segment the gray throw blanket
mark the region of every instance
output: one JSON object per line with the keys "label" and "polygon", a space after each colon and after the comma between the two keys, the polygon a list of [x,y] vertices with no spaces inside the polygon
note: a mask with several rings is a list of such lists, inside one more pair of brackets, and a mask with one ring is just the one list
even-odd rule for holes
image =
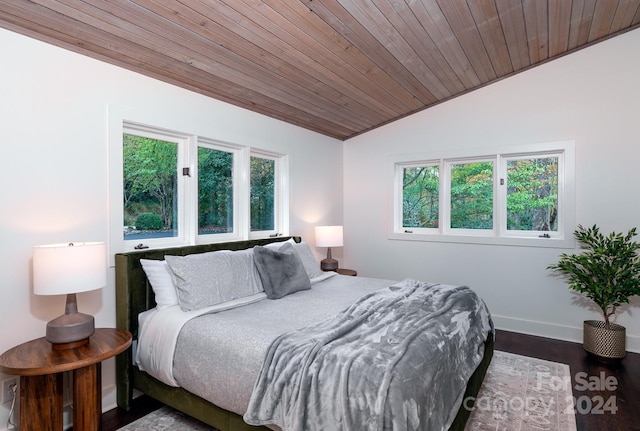
{"label": "gray throw blanket", "polygon": [[308,327],[279,336],[270,346],[254,388],[244,421],[253,425],[274,424],[287,431],[332,430],[444,430],[449,428],[461,404],[467,382],[483,357],[483,343],[493,329],[489,313],[483,301],[468,287],[435,285],[409,280],[366,295],[340,314]]}

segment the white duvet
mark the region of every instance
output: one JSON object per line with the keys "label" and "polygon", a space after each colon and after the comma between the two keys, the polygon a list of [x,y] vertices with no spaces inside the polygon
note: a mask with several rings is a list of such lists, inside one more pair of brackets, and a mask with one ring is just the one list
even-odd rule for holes
{"label": "white duvet", "polygon": [[[180,386],[173,376],[173,362],[178,337],[183,326],[192,319],[205,314],[216,313],[241,307],[267,299],[266,293],[263,292],[197,310],[185,312],[177,305],[167,307],[149,314],[141,322],[137,343],[136,360],[139,369],[146,372],[157,379],[168,385],[176,387]],[[333,272],[327,272],[318,277],[311,279],[311,285],[320,282],[337,274]]]}

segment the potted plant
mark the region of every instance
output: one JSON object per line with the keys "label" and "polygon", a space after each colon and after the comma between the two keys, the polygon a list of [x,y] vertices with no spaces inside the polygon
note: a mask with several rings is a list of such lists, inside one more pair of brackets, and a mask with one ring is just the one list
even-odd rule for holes
{"label": "potted plant", "polygon": [[621,304],[628,304],[631,297],[640,294],[640,259],[638,252],[640,245],[632,239],[636,234],[636,228],[632,228],[626,235],[613,232],[608,235],[601,234],[596,225],[587,229],[579,225],[573,234],[584,250],[583,253],[570,255],[563,252],[557,264],[549,265],[549,269],[568,277],[569,288],[583,294],[598,306],[604,319],[603,321],[593,320],[584,321],[583,345],[586,351],[602,359],[617,360],[622,359],[626,354],[626,330],[623,326],[610,322]]}

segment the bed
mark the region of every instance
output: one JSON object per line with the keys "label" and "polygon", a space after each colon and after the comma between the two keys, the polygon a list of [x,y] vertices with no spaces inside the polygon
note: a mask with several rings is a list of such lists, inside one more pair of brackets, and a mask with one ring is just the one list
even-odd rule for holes
{"label": "bed", "polygon": [[[259,337],[249,342],[257,352],[270,352],[258,358],[254,353],[240,356],[234,350],[252,348],[237,347],[234,338],[215,338],[214,346],[201,334],[197,322],[209,321],[210,326],[224,328],[223,333],[239,330],[238,340],[253,336],[251,326],[243,326],[249,316],[275,316],[287,314],[272,307],[297,310],[315,300],[324,305],[311,307],[308,311],[293,313],[296,327],[309,330],[311,321],[326,324],[327,317],[344,308],[345,301],[355,303],[365,300],[382,303],[378,296],[383,289],[385,295],[396,295],[395,290],[411,288],[407,281],[381,280],[322,273],[311,287],[275,300],[257,299],[244,305],[215,313],[204,312],[201,316],[183,322],[180,331],[176,331],[177,340],[170,355],[164,354],[164,359],[152,359],[150,365],[162,361],[179,364],[192,360],[191,364],[184,367],[186,371],[176,370],[164,375],[160,368],[151,370],[139,360],[149,355],[149,337],[138,339],[142,332],[148,333],[153,325],[147,323],[155,319],[157,306],[154,292],[141,263],[166,260],[183,264],[182,257],[196,258],[218,251],[260,250],[260,255],[270,258],[281,256],[275,250],[284,249],[285,244],[305,245],[299,237],[280,237],[267,239],[189,246],[176,248],[139,250],[115,255],[117,327],[132,332],[136,350],[130,350],[116,357],[118,407],[130,410],[134,389],[215,427],[221,431],[266,429],[279,429],[260,417],[264,410],[283,408],[279,406],[261,406],[258,401],[283,397],[291,389],[281,390],[282,382],[271,384],[272,373],[263,371],[268,358],[278,357],[278,353],[273,354],[276,343],[270,337],[282,338],[276,335],[290,322],[279,322],[277,317],[264,317],[275,321],[265,326],[264,343]],[[477,394],[493,354],[493,329],[484,326],[484,341],[477,348],[480,359],[465,379],[464,394],[459,396],[466,402],[450,414],[448,429],[462,431],[470,412],[469,403]],[[222,382],[205,384],[202,377],[198,383],[198,376],[210,372]],[[209,366],[211,363],[233,368],[232,372]],[[248,425],[242,418],[250,413],[254,414],[248,420],[261,426]],[[282,374],[289,377],[301,367],[292,370],[283,368]],[[153,332],[165,333],[161,324]],[[329,295],[337,295],[340,299],[325,300]],[[144,327],[139,326],[141,315],[146,323]],[[256,394],[245,393],[250,385]],[[370,303],[360,305],[369,311]],[[285,355],[285,365],[292,359]],[[325,330],[334,334],[334,327]],[[299,345],[299,340],[292,340],[292,344]],[[446,288],[456,292],[461,288]],[[424,290],[412,288],[418,294]],[[397,283],[405,283],[391,289]]]}

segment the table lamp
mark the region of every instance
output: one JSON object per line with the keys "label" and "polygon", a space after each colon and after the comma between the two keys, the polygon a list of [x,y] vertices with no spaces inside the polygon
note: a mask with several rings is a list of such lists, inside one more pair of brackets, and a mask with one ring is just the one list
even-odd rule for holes
{"label": "table lamp", "polygon": [[317,247],[327,247],[327,257],[321,261],[321,269],[324,271],[335,271],[338,267],[338,261],[332,258],[331,251],[331,247],[339,247],[343,246],[343,226],[315,226],[315,238]]}
{"label": "table lamp", "polygon": [[64,350],[71,349],[85,345],[89,342],[89,338],[95,331],[94,317],[90,315],[79,313],[77,308],[76,293],[98,289],[106,286],[106,256],[104,242],[84,242],[82,243],[68,243],[37,246],[33,248],[33,273],[34,293],[38,295],[57,295],[66,294],[65,314],[48,322],[46,329],[46,339],[52,343],[53,350]]}

